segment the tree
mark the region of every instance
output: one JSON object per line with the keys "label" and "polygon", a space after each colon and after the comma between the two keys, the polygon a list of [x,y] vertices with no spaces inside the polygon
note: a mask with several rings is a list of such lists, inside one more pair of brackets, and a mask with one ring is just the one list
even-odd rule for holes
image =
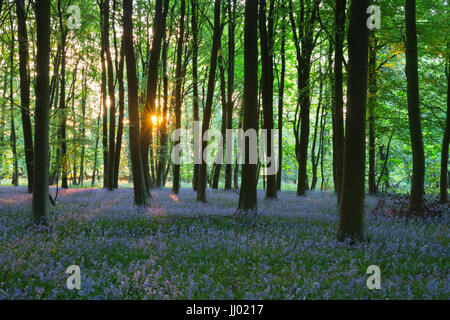
{"label": "tree", "polygon": [[[258,6],[256,0],[245,0],[245,7],[244,38],[244,81],[243,108],[244,122],[243,127],[244,131],[251,130],[258,130],[257,104],[258,88],[258,61],[257,38],[257,22]],[[243,212],[248,212],[257,213],[257,164],[250,164],[250,146],[249,139],[246,139],[244,145],[244,164],[242,165],[241,186],[239,198],[238,209]]]}
{"label": "tree", "polygon": [[370,32],[369,43],[369,59],[368,92],[368,109],[369,131],[369,142],[368,146],[369,154],[369,173],[368,178],[369,190],[369,194],[373,194],[377,193],[377,188],[375,178],[375,109],[377,102],[377,58],[378,44],[376,35],[373,30]]}
{"label": "tree", "polygon": [[[192,48],[193,55],[192,60],[192,71],[193,93],[193,118],[194,122],[199,120],[199,102],[198,79],[198,42],[198,31],[199,27],[198,20],[198,5],[197,0],[191,0],[191,7],[192,15],[191,20],[193,41]],[[193,190],[196,191],[198,190],[198,181],[200,164],[194,164],[193,179]]]}
{"label": "tree", "polygon": [[447,89],[447,101],[446,122],[442,145],[441,158],[440,186],[440,202],[445,204],[448,200],[448,160],[450,128],[450,74],[450,42],[448,42],[447,60],[446,67]]}
{"label": "tree", "polygon": [[62,5],[60,0],[58,0],[58,14],[60,31],[61,51],[61,72],[59,104],[59,109],[61,113],[61,118],[59,130],[59,137],[61,140],[61,161],[62,177],[61,186],[64,190],[68,188],[68,181],[67,177],[68,169],[67,141],[66,126],[67,119],[66,100],[66,93],[65,89],[66,85],[66,61],[67,57],[66,46],[66,42],[68,30],[64,23]]}
{"label": "tree", "polygon": [[296,143],[295,147],[298,166],[297,195],[304,196],[308,187],[307,178],[307,168],[308,146],[310,129],[310,125],[309,121],[311,100],[310,95],[311,91],[310,84],[311,62],[312,54],[317,41],[314,31],[318,15],[320,0],[314,0],[313,3],[307,2],[305,11],[305,0],[300,0],[300,9],[298,29],[294,16],[294,8],[291,0],[289,3],[289,14],[296,51],[297,61],[297,70],[298,72],[297,81],[299,96],[298,105],[300,108],[300,116],[298,116],[298,107],[295,113],[294,128]]}
{"label": "tree", "polygon": [[411,195],[409,208],[411,212],[422,211],[424,204],[424,191],[425,161],[420,110],[418,71],[417,42],[416,17],[416,0],[405,0],[406,41],[406,71],[407,85],[408,115],[413,164],[413,168],[411,182]]}
{"label": "tree", "polygon": [[49,66],[50,44],[50,0],[40,0],[35,3],[37,35],[36,44],[37,48],[36,65],[36,96],[34,154],[32,211],[32,218],[35,223],[45,223],[50,218],[49,203],[48,177],[49,169],[48,157],[49,139]]}
{"label": "tree", "polygon": [[365,128],[367,93],[368,59],[368,39],[369,33],[366,24],[366,10],[370,4],[370,0],[351,1],[348,36],[348,49],[349,53],[347,97],[347,115],[344,154],[342,192],[339,213],[339,224],[336,238],[341,242],[348,238],[358,241],[362,240],[364,236],[364,207],[365,185]]}
{"label": "tree", "polygon": [[[204,135],[209,128],[211,116],[214,93],[217,62],[217,58],[221,33],[220,18],[220,11],[221,7],[220,0],[215,0],[214,13],[214,30],[210,61],[209,67],[208,88],[205,106],[203,116],[201,136],[204,137]],[[199,172],[197,196],[197,201],[206,202],[207,167],[206,161],[205,163],[204,159],[200,165]],[[203,140],[201,144],[202,145],[201,152],[202,158],[208,142]]]}
{"label": "tree", "polygon": [[153,184],[151,180],[149,162],[149,150],[150,144],[153,138],[153,124],[151,120],[153,116],[156,116],[156,110],[155,106],[158,77],[158,68],[161,52],[161,45],[166,26],[166,19],[168,8],[167,0],[165,1],[164,10],[163,9],[163,0],[157,0],[155,8],[155,17],[154,21],[152,45],[150,53],[150,58],[148,71],[147,92],[145,107],[142,119],[142,127],[141,148],[147,189],[149,189]]}
{"label": "tree", "polygon": [[[273,130],[273,62],[273,36],[274,28],[273,24],[274,6],[274,1],[270,1],[270,5],[268,19],[268,26],[266,26],[266,7],[267,5],[265,0],[259,0],[259,28],[261,51],[261,60],[262,64],[261,83],[263,114],[264,119],[263,124],[263,128],[267,130],[266,150],[268,157],[271,157],[275,151],[273,147],[273,139],[271,131]],[[276,174],[267,175],[266,199],[273,199],[277,197],[277,193]]]}
{"label": "tree", "polygon": [[29,58],[28,49],[28,38],[26,24],[25,5],[24,0],[16,0],[16,9],[18,24],[19,63],[20,73],[21,108],[22,122],[24,140],[25,154],[28,182],[28,193],[32,193],[33,179],[33,152],[32,129],[30,115],[30,82],[28,70],[28,62]]}
{"label": "tree", "polygon": [[[233,109],[234,105],[233,98],[234,88],[235,84],[234,84],[235,44],[235,38],[234,34],[235,30],[235,13],[236,7],[235,0],[228,0],[227,13],[228,11],[228,63],[227,68],[228,68],[227,97],[226,127],[226,129],[232,129],[233,125]],[[228,190],[232,188],[232,165],[228,162],[225,167],[225,190]],[[227,153],[229,152],[227,149]]]}
{"label": "tree", "polygon": [[107,178],[106,180],[107,184],[106,186],[108,191],[114,191],[114,169],[115,161],[114,163],[115,145],[115,135],[116,123],[115,125],[116,114],[115,110],[116,110],[115,94],[114,83],[114,73],[111,54],[109,36],[109,25],[110,9],[109,0],[105,0],[103,6],[104,4],[103,13],[103,27],[104,39],[103,37],[104,44],[103,44],[106,57],[107,69],[107,79],[109,103],[109,136],[108,145],[109,149],[108,154],[108,159],[107,170],[106,174]]}
{"label": "tree", "polygon": [[[185,0],[181,0],[180,15],[180,31],[177,43],[177,56],[176,69],[175,102],[175,128],[180,130],[181,126],[181,111],[182,99],[181,95],[182,77],[182,56],[183,52],[184,32],[185,5]],[[173,186],[172,191],[175,195],[179,193],[180,183],[180,164],[173,164]]]}
{"label": "tree", "polygon": [[126,59],[127,78],[128,90],[129,135],[129,139],[132,167],[132,171],[134,191],[134,204],[140,206],[146,206],[148,194],[146,188],[143,169],[140,145],[140,128],[138,102],[138,85],[136,73],[136,62],[134,53],[133,38],[132,9],[133,11],[133,0],[123,0],[123,46]]}
{"label": "tree", "polygon": [[333,89],[333,173],[335,189],[337,194],[337,200],[339,204],[340,202],[342,183],[343,164],[344,152],[344,121],[343,108],[344,104],[343,95],[343,83],[342,64],[344,59],[343,56],[343,49],[345,33],[345,27],[346,15],[345,17],[346,0],[336,0],[335,21],[335,35],[334,39],[335,45],[334,82]]}
{"label": "tree", "polygon": [[285,4],[284,0],[282,0],[282,11],[283,19],[282,17],[281,44],[280,54],[281,56],[281,70],[279,78],[278,91],[278,129],[279,133],[278,142],[278,150],[279,154],[278,156],[279,162],[279,166],[277,174],[277,190],[281,191],[282,173],[283,149],[283,115],[284,93],[285,84],[286,62],[286,54],[285,50],[286,42],[286,33],[285,10]]}

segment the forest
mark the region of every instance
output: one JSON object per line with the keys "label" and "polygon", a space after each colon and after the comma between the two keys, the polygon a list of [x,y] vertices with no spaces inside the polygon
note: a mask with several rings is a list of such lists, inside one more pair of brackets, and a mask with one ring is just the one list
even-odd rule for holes
{"label": "forest", "polygon": [[449,211],[450,6],[447,0],[0,0],[0,299],[430,299],[448,299]]}

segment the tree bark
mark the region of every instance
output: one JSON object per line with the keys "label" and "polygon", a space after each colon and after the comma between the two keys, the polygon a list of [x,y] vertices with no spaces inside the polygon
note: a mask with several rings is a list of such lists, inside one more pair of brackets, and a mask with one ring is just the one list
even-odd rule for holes
{"label": "tree bark", "polygon": [[417,38],[416,21],[416,0],[405,0],[406,41],[406,68],[407,88],[408,114],[413,164],[413,169],[411,183],[411,194],[409,208],[411,212],[419,212],[423,211],[424,201],[424,187],[425,165],[424,150],[421,121],[418,76]]}
{"label": "tree bark", "polygon": [[344,105],[343,94],[343,75],[342,71],[343,55],[343,49],[345,33],[345,26],[346,16],[345,12],[346,6],[346,0],[336,0],[335,23],[336,28],[335,33],[335,53],[334,74],[333,97],[333,162],[333,170],[334,184],[337,196],[337,202],[340,203],[341,197],[344,151],[344,120],[343,109]]}
{"label": "tree bark", "polygon": [[122,146],[124,123],[124,100],[125,96],[124,79],[124,61],[123,42],[122,44],[120,54],[120,60],[119,65],[117,71],[117,79],[119,86],[119,113],[117,135],[115,148],[114,159],[114,187],[118,189],[119,175],[120,159]]}
{"label": "tree bark", "polygon": [[35,6],[36,14],[37,38],[36,75],[36,98],[35,119],[34,160],[33,175],[32,219],[36,223],[46,223],[50,217],[49,203],[48,176],[49,169],[48,164],[49,159],[48,155],[49,143],[49,67],[50,45],[50,0],[41,0],[36,2]]}
{"label": "tree bark", "polygon": [[[203,114],[203,118],[201,136],[202,137],[209,128],[211,116],[215,84],[215,79],[217,63],[217,58],[221,33],[220,18],[221,0],[215,0],[214,13],[214,27],[213,40],[209,67],[208,88],[205,106]],[[206,202],[207,170],[207,165],[203,158],[203,155],[209,141],[202,141],[201,146],[202,144],[201,152],[202,162],[199,169],[198,187],[197,196],[197,201]]]}
{"label": "tree bark", "polygon": [[348,39],[349,56],[348,71],[347,112],[343,175],[342,194],[339,212],[339,224],[337,234],[337,241],[343,241],[349,237],[352,241],[361,241],[364,237],[364,207],[365,185],[365,141],[368,68],[368,29],[366,25],[366,10],[370,4],[370,0],[351,1],[349,22]]}
{"label": "tree bark", "polygon": [[281,71],[279,80],[278,93],[278,127],[279,133],[278,140],[278,150],[279,166],[277,174],[277,190],[281,191],[282,174],[283,152],[283,115],[284,93],[285,82],[286,60],[286,55],[285,50],[286,38],[285,5],[283,0],[282,3],[282,10],[283,16],[282,20],[281,41]]}
{"label": "tree bark", "polygon": [[24,139],[25,155],[28,183],[28,193],[32,193],[33,179],[33,152],[32,129],[29,110],[30,104],[30,81],[28,69],[28,62],[29,58],[28,51],[28,38],[26,24],[25,5],[24,0],[16,0],[16,9],[18,24],[19,63],[20,73],[21,107],[22,123]]}
{"label": "tree bark", "polygon": [[440,203],[446,203],[448,200],[448,162],[449,142],[450,120],[449,116],[450,112],[450,59],[448,58],[446,75],[447,79],[447,102],[446,123],[445,130],[442,144],[441,161],[440,184]]}
{"label": "tree bark", "polygon": [[[182,73],[182,58],[184,39],[184,30],[185,8],[185,0],[181,0],[180,15],[180,28],[179,35],[177,43],[177,54],[175,83],[175,129],[177,130],[181,129],[181,111],[182,99],[181,92],[182,82],[183,82],[181,77]],[[175,195],[179,193],[180,185],[180,164],[173,164],[173,184],[172,191]],[[174,144],[180,144],[178,142]]]}
{"label": "tree bark", "polygon": [[305,196],[308,188],[307,165],[309,136],[310,132],[310,125],[309,121],[311,100],[310,99],[310,77],[312,53],[316,43],[314,36],[314,28],[318,13],[320,1],[314,1],[314,3],[308,5],[308,15],[305,11],[305,0],[300,0],[300,22],[297,30],[296,24],[294,18],[292,1],[290,1],[290,17],[297,58],[299,102],[300,108],[300,116],[296,122],[294,130],[296,141],[296,153],[298,165],[297,196]]}
{"label": "tree bark", "polygon": [[17,187],[19,184],[18,159],[17,148],[17,139],[15,126],[14,115],[14,103],[13,80],[15,71],[14,68],[14,54],[15,40],[13,26],[13,18],[11,13],[10,16],[11,37],[10,54],[10,74],[9,89],[10,111],[11,121],[10,119],[11,130],[10,143],[13,156],[13,166],[12,185]]}
{"label": "tree bark", "polygon": [[133,45],[133,27],[132,20],[133,0],[123,0],[123,46],[126,59],[128,94],[129,131],[129,140],[133,175],[134,197],[134,204],[140,206],[146,206],[148,194],[145,183],[140,146],[140,128],[138,102],[138,84],[136,72],[136,63]]}
{"label": "tree bark", "polygon": [[368,110],[369,132],[369,145],[368,149],[369,157],[369,175],[368,179],[369,189],[369,194],[376,194],[377,192],[376,178],[375,145],[375,109],[377,102],[377,41],[376,37],[374,33],[371,33],[369,40],[369,56],[368,97]]}
{"label": "tree bark", "polygon": [[[233,99],[234,87],[234,81],[235,39],[235,9],[236,7],[235,0],[228,0],[228,8],[227,6],[228,14],[228,59],[227,72],[228,76],[227,89],[227,101],[226,124],[226,129],[233,129],[233,113],[234,103]],[[227,163],[225,167],[225,190],[228,190],[232,188],[232,164]],[[230,149],[226,151],[229,153]]]}
{"label": "tree bark", "polygon": [[[221,101],[221,105],[222,117],[221,126],[222,142],[221,140],[223,151],[226,147],[226,125],[227,109],[228,105],[226,99],[226,93],[225,72],[224,63],[222,54],[219,54],[218,59],[219,68],[220,72],[220,85]],[[222,166],[219,162],[215,164],[212,186],[212,189],[218,189],[219,185],[220,175]],[[221,46],[220,44],[220,52],[221,50]]]}
{"label": "tree bark", "polygon": [[[273,54],[273,27],[274,1],[270,1],[269,13],[267,18],[268,26],[266,26],[266,9],[267,5],[266,0],[259,0],[259,28],[261,52],[262,71],[261,76],[261,80],[262,86],[261,90],[262,96],[263,118],[263,129],[267,129],[267,140],[265,149],[269,158],[271,157],[275,151],[273,147],[273,139],[272,135],[273,125]],[[273,199],[277,198],[277,193],[276,174],[267,175],[266,199]]]}
{"label": "tree bark", "polygon": [[81,104],[82,110],[81,129],[80,136],[82,147],[81,146],[80,163],[80,175],[78,183],[82,187],[84,183],[85,169],[84,165],[85,163],[85,149],[86,127],[86,111],[87,89],[87,81],[86,68],[84,68],[82,74],[83,72],[82,79],[82,97]]}
{"label": "tree bark", "polygon": [[[243,128],[244,132],[252,129],[258,131],[258,113],[257,109],[258,85],[258,64],[257,33],[257,23],[258,5],[256,0],[245,0],[245,7],[244,38],[244,82],[243,105],[243,113],[244,119]],[[241,212],[257,213],[257,164],[250,164],[250,150],[249,139],[245,139],[244,148],[245,162],[242,166],[241,182],[241,186],[238,207]]]}
{"label": "tree bark", "polygon": [[61,72],[60,95],[59,107],[61,114],[60,130],[61,148],[61,161],[62,177],[61,186],[64,190],[68,188],[68,182],[67,173],[69,168],[68,163],[67,155],[66,128],[66,121],[67,117],[65,88],[66,82],[66,46],[67,30],[64,26],[63,16],[63,12],[61,6],[61,0],[58,0],[58,12],[59,22],[61,37]]}
{"label": "tree bark", "polygon": [[[198,5],[197,0],[191,0],[192,20],[191,20],[193,40],[192,49],[193,56],[192,59],[193,95],[193,121],[199,121],[199,102],[198,79],[198,17]],[[194,164],[193,181],[193,190],[196,191],[198,190],[198,180],[200,164]]]}

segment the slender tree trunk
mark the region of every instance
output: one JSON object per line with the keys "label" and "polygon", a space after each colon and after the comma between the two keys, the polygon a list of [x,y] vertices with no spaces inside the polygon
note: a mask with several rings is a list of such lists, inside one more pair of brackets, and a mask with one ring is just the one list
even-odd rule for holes
{"label": "slender tree trunk", "polygon": [[[228,0],[228,8],[227,6],[228,14],[228,63],[227,67],[228,71],[227,94],[227,101],[226,124],[226,129],[232,130],[233,126],[233,113],[234,103],[233,99],[234,87],[234,71],[235,49],[235,6],[236,8],[235,0]],[[227,162],[225,169],[225,190],[228,190],[232,188],[232,164]],[[231,155],[231,150],[227,150],[227,154],[230,153]]]}
{"label": "slender tree trunk", "polygon": [[98,154],[99,135],[100,129],[100,121],[102,113],[102,103],[103,97],[101,97],[99,106],[100,106],[99,114],[97,120],[96,136],[96,140],[94,154],[94,161],[92,177],[91,186],[94,187],[95,183],[97,170]]}
{"label": "slender tree trunk", "polygon": [[120,159],[122,146],[124,123],[124,100],[125,96],[124,79],[124,61],[123,42],[122,44],[120,55],[120,59],[119,66],[117,70],[117,78],[119,86],[119,113],[118,126],[115,150],[114,157],[114,187],[118,189],[119,175]]}
{"label": "slender tree trunk", "polygon": [[68,163],[66,135],[66,121],[67,117],[65,88],[66,82],[66,43],[67,31],[64,25],[63,16],[63,12],[61,6],[61,0],[58,0],[58,10],[59,22],[61,37],[61,71],[60,96],[59,107],[61,114],[60,130],[61,148],[61,161],[62,177],[61,186],[64,190],[68,188],[68,180],[67,175],[69,167]]}
{"label": "slender tree trunk", "polygon": [[[318,105],[316,111],[316,117],[314,129],[313,143],[312,148],[311,155],[312,171],[312,175],[311,190],[314,190],[316,188],[317,180],[318,180],[317,171],[319,163],[320,153],[320,146],[319,147],[319,153],[316,158],[316,156],[317,134],[319,129],[319,125],[320,111],[322,107],[323,80],[322,72],[322,68],[321,61],[319,61],[319,78],[320,76],[319,85],[319,96]],[[322,50],[319,51],[322,52]],[[321,54],[320,57],[321,60]]]}
{"label": "slender tree trunk", "polygon": [[36,14],[37,38],[36,75],[36,96],[34,154],[32,212],[32,218],[35,223],[45,223],[50,218],[49,201],[49,183],[48,178],[49,168],[48,164],[49,158],[48,150],[49,150],[49,62],[50,50],[50,0],[41,0],[36,2],[35,6]]}
{"label": "slender tree trunk", "polygon": [[[259,28],[261,52],[262,70],[261,77],[262,89],[261,87],[262,96],[263,118],[263,129],[267,129],[267,136],[266,147],[267,157],[271,158],[275,151],[273,147],[273,138],[272,134],[273,126],[273,55],[273,23],[274,1],[270,1],[270,5],[268,17],[268,30],[266,24],[266,0],[259,0]],[[277,198],[277,193],[276,174],[269,174],[267,178],[266,199],[272,199]]]}
{"label": "slender tree trunk", "polygon": [[408,114],[410,133],[413,164],[413,169],[411,183],[411,195],[409,208],[411,212],[422,212],[424,204],[424,184],[425,168],[424,147],[423,142],[421,121],[418,76],[417,38],[416,23],[416,0],[405,0],[406,41],[406,69],[407,87],[408,109]]}
{"label": "slender tree trunk", "polygon": [[296,153],[298,165],[297,196],[305,196],[308,188],[307,165],[309,136],[310,132],[310,107],[311,103],[310,94],[310,77],[312,53],[315,46],[314,31],[314,27],[317,17],[320,1],[316,1],[308,6],[310,14],[305,14],[305,0],[300,0],[300,21],[297,32],[296,24],[294,18],[292,0],[290,3],[290,17],[297,57],[298,77],[297,81],[298,83],[300,114],[294,130],[296,137]]}
{"label": "slender tree trunk", "polygon": [[[256,0],[245,0],[245,7],[244,38],[244,86],[243,101],[244,119],[243,128],[244,132],[248,130],[258,130],[257,102],[258,92],[258,64],[257,33],[257,23],[258,5]],[[245,149],[245,162],[242,166],[241,185],[238,208],[239,211],[257,213],[257,164],[250,164],[250,146],[249,139],[245,139],[244,147]]]}
{"label": "slender tree trunk", "polygon": [[129,140],[132,165],[134,192],[134,204],[140,206],[146,206],[148,193],[146,188],[140,147],[140,128],[138,102],[138,84],[136,72],[136,63],[133,45],[133,31],[132,18],[133,0],[123,0],[123,46],[126,59],[128,94],[129,131],[130,142]]}
{"label": "slender tree trunk", "polygon": [[107,89],[107,81],[106,58],[105,59],[106,51],[106,39],[108,35],[105,31],[106,26],[105,25],[105,7],[105,0],[100,0],[100,9],[101,13],[100,15],[101,37],[101,83],[102,105],[102,137],[103,159],[103,188],[107,188],[108,164],[109,153],[108,144],[108,122]]}
{"label": "slender tree trunk", "polygon": [[335,53],[334,74],[333,97],[333,162],[333,173],[335,190],[337,194],[337,202],[340,203],[341,199],[341,195],[343,171],[344,147],[344,118],[343,109],[344,105],[343,94],[343,75],[342,71],[343,57],[343,48],[345,33],[345,26],[346,16],[345,12],[346,6],[346,0],[336,0],[335,23]]}
{"label": "slender tree trunk", "polygon": [[[192,28],[193,44],[192,53],[193,55],[192,60],[193,94],[193,118],[194,122],[199,120],[199,103],[198,80],[198,18],[198,5],[197,0],[191,0],[192,14],[192,18],[191,22]],[[196,191],[198,190],[198,180],[200,164],[194,164],[193,181],[193,190]]]}
{"label": "slender tree trunk", "polygon": [[[182,84],[182,59],[184,39],[184,30],[185,8],[185,0],[181,0],[180,15],[180,27],[179,36],[177,42],[177,58],[176,62],[175,99],[175,129],[177,130],[181,129],[181,112],[182,98],[181,94]],[[175,195],[179,193],[180,185],[180,164],[173,164],[173,184],[172,191]],[[180,144],[177,141],[176,145]]]}
{"label": "slender tree trunk", "polygon": [[448,59],[446,76],[447,78],[447,104],[446,123],[445,130],[443,138],[442,146],[441,159],[440,185],[440,202],[445,204],[448,200],[448,180],[447,182],[448,174],[448,162],[449,142],[450,120],[449,113],[450,115],[450,59]]}
{"label": "slender tree trunk", "polygon": [[338,241],[343,241],[347,238],[358,241],[364,239],[364,207],[365,185],[365,141],[368,68],[368,30],[366,23],[367,18],[366,13],[367,8],[370,4],[370,0],[351,1],[348,37],[349,58],[348,67],[347,113],[344,157],[343,178],[341,204],[339,211],[339,224],[337,234]]}
{"label": "slender tree trunk", "polygon": [[369,188],[369,194],[376,194],[377,192],[376,178],[375,155],[375,109],[377,102],[377,74],[376,70],[377,66],[377,41],[376,37],[374,33],[371,33],[369,40],[369,56],[368,97],[368,109],[369,131],[369,174],[368,180]]}
{"label": "slender tree trunk", "polygon": [[141,149],[143,162],[146,186],[148,191],[153,185],[152,176],[154,176],[154,173],[152,169],[153,175],[150,175],[150,167],[149,150],[153,155],[153,148],[150,147],[153,139],[153,128],[152,117],[157,115],[155,105],[158,80],[158,66],[161,53],[161,45],[166,26],[166,19],[168,8],[167,0],[164,5],[164,12],[163,9],[163,0],[157,0],[155,6],[155,17],[154,21],[152,45],[150,53],[150,57],[148,73],[147,90],[145,109],[142,115]]}
{"label": "slender tree trunk", "polygon": [[[225,71],[223,57],[221,54],[218,57],[218,61],[220,73],[220,85],[222,113],[221,131],[222,137],[222,142],[221,140],[223,151],[226,147],[226,127],[227,107],[228,105],[226,99],[226,90],[225,75]],[[218,189],[219,186],[220,174],[222,166],[220,163],[216,163],[214,169],[213,181],[212,185],[212,189]],[[220,48],[221,51],[221,45]]]}
{"label": "slender tree trunk", "polygon": [[82,82],[82,98],[81,102],[82,112],[81,127],[80,138],[82,146],[81,148],[80,161],[80,175],[78,183],[79,185],[83,186],[85,173],[85,166],[84,168],[85,160],[85,149],[86,127],[86,111],[87,89],[87,81],[86,68],[83,69]]}
{"label": "slender tree trunk", "polygon": [[277,190],[281,191],[282,174],[283,152],[283,115],[284,93],[285,82],[286,60],[286,54],[285,52],[286,36],[285,7],[284,0],[282,2],[282,10],[283,16],[282,20],[281,41],[281,72],[279,80],[278,93],[278,127],[279,133],[278,140],[278,150],[279,166],[277,174]]}
{"label": "slender tree trunk", "polygon": [[[209,67],[208,88],[205,107],[204,109],[201,136],[202,137],[209,128],[212,110],[215,83],[215,79],[217,63],[217,58],[219,47],[221,33],[220,20],[220,7],[221,5],[220,0],[215,0],[214,13],[214,30],[212,47]],[[202,162],[200,166],[198,182],[197,201],[206,202],[207,172],[207,165],[203,158],[203,155],[208,143],[207,141],[202,141],[201,156],[202,154]]]}
{"label": "slender tree trunk", "polygon": [[[6,107],[5,109],[6,101],[6,96],[8,81],[8,76],[6,73],[4,76],[4,82],[3,80],[4,85],[2,93],[2,102],[0,110],[0,148],[2,148],[3,149],[5,141],[4,134],[5,136],[6,118]],[[3,174],[1,173],[3,164],[4,163],[0,162],[0,183],[3,178]],[[2,48],[2,57],[4,54],[4,48]]]}
{"label": "slender tree trunk", "polygon": [[12,186],[19,186],[18,158],[17,149],[17,139],[15,126],[14,115],[14,107],[15,109],[14,100],[13,84],[14,72],[15,72],[14,67],[14,48],[15,40],[13,26],[13,18],[11,13],[10,16],[11,37],[10,56],[10,77],[9,86],[10,92],[9,96],[10,100],[10,114],[11,118],[10,122],[11,126],[11,134],[10,138],[11,148],[13,156],[13,165]]}
{"label": "slender tree trunk", "polygon": [[320,137],[319,148],[319,152],[318,157],[320,157],[321,178],[321,191],[323,191],[325,186],[325,182],[324,163],[324,153],[325,155],[324,148],[325,150],[324,133],[325,129],[326,119],[325,107],[322,107],[321,122],[320,128],[321,126],[321,128],[319,136]]}
{"label": "slender tree trunk", "polygon": [[109,103],[109,123],[108,154],[107,170],[106,175],[106,188],[109,192],[114,190],[114,161],[115,147],[116,111],[115,113],[116,108],[114,84],[114,73],[112,60],[110,46],[109,34],[110,26],[109,28],[110,7],[109,0],[103,1],[103,28],[102,32],[104,44],[103,46],[106,58],[107,70],[107,80]]}
{"label": "slender tree trunk", "polygon": [[168,117],[169,113],[168,112],[168,85],[167,62],[167,54],[169,42],[166,38],[166,32],[164,29],[164,33],[163,37],[164,41],[162,51],[162,66],[163,88],[163,103],[162,118],[160,134],[160,146],[161,144],[160,153],[160,159],[158,167],[157,178],[157,186],[165,186],[164,172],[166,165],[167,161],[166,160],[168,152],[167,148],[168,148],[167,140],[169,120]]}
{"label": "slender tree trunk", "polygon": [[16,0],[16,9],[18,24],[18,35],[19,53],[21,100],[21,109],[23,133],[24,137],[25,156],[28,182],[28,193],[32,193],[33,179],[33,151],[32,130],[29,110],[30,104],[30,82],[28,70],[28,38],[26,24],[25,7],[24,0]]}

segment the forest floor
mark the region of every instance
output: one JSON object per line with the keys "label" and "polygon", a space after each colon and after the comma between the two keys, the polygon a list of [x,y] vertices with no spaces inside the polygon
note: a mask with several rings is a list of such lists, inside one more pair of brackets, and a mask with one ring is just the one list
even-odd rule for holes
{"label": "forest floor", "polygon": [[[133,207],[133,190],[121,189],[111,192],[100,189],[79,189],[59,190],[57,205],[52,211],[51,227],[35,227],[30,225],[31,196],[27,194],[25,188],[0,187],[0,299],[450,299],[448,216],[422,219],[387,218],[370,214],[370,210],[376,205],[377,198],[366,197],[366,221],[369,240],[362,244],[352,246],[334,241],[338,220],[335,195],[319,192],[310,192],[307,197],[296,197],[295,192],[282,191],[276,201],[264,201],[264,191],[259,192],[259,214],[255,217],[233,217],[238,201],[238,193],[207,190],[208,203],[196,203],[195,192],[183,188],[178,196],[172,195],[169,189],[152,189],[151,207],[145,209]],[[70,290],[65,286],[68,276],[65,272],[69,265],[79,265],[81,272],[81,290]],[[378,265],[381,269],[381,290],[368,290],[366,269],[371,265]]]}

